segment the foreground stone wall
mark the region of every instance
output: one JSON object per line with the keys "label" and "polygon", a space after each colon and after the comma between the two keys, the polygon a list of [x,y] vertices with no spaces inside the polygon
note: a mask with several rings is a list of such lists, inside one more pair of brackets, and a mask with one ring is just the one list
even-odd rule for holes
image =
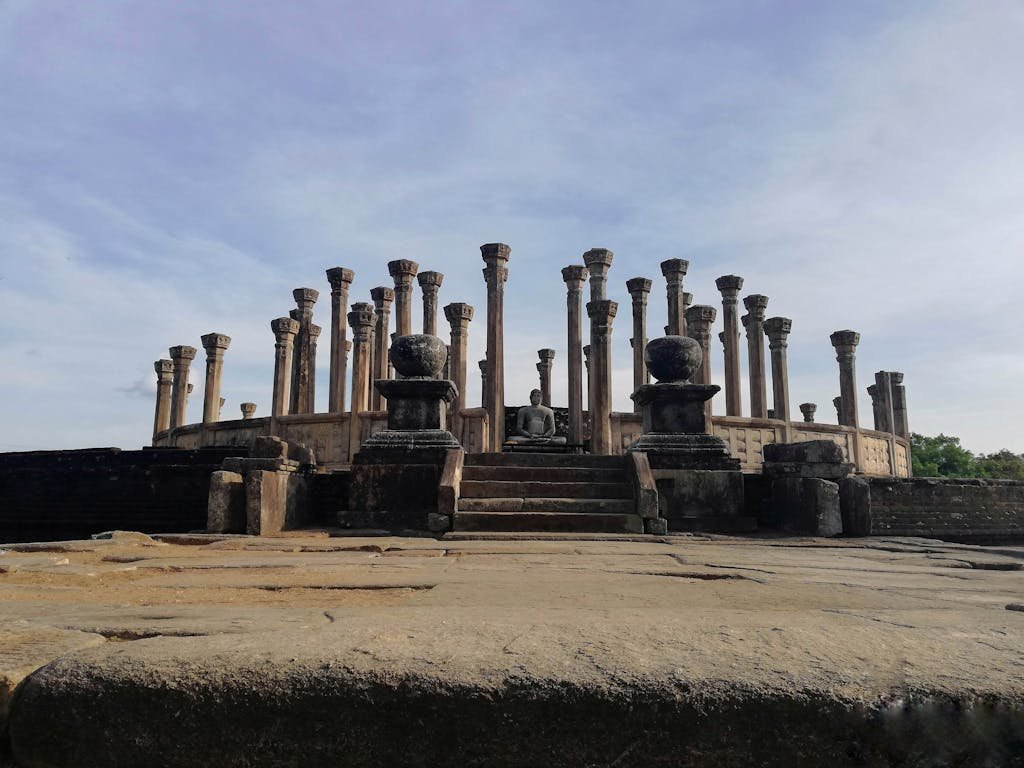
{"label": "foreground stone wall", "polygon": [[0,454],[0,542],[32,541],[89,537],[93,533],[116,529],[126,529],[145,532],[187,531],[205,528],[210,476],[228,456],[248,455],[248,449],[232,447],[194,450],[150,449],[127,451],[111,448]]}

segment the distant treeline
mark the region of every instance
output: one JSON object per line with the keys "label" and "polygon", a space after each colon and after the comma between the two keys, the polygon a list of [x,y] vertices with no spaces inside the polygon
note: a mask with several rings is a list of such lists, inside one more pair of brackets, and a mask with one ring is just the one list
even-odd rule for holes
{"label": "distant treeline", "polygon": [[1016,454],[1006,449],[990,454],[975,454],[963,447],[958,437],[941,434],[932,438],[913,432],[911,440],[913,472],[916,477],[964,477],[1024,480],[1024,454]]}

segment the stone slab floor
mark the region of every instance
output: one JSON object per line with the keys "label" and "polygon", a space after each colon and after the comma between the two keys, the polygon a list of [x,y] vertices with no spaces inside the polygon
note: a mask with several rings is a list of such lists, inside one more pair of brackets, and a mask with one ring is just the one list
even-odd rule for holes
{"label": "stone slab floor", "polygon": [[337,536],[322,531],[277,538],[116,534],[104,540],[0,545],[0,766],[552,765],[578,766],[817,765],[1022,765],[1024,755],[1024,546],[979,547],[916,539],[735,538],[719,536],[621,537],[498,536],[455,539]]}

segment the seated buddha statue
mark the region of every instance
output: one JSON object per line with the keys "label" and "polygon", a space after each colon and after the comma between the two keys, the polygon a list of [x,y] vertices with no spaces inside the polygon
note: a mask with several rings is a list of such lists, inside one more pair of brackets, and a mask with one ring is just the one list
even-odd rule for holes
{"label": "seated buddha statue", "polygon": [[540,390],[535,389],[530,392],[530,405],[520,408],[517,415],[515,432],[507,438],[507,442],[523,445],[563,445],[567,442],[565,437],[555,435],[555,424],[554,413],[552,409],[541,404],[542,394]]}

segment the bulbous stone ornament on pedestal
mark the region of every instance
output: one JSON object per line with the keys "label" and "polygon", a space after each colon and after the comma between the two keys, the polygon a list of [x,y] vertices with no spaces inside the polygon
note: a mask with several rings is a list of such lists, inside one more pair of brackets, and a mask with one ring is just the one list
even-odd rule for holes
{"label": "bulbous stone ornament on pedestal", "polygon": [[389,352],[389,358],[397,373],[407,378],[436,379],[443,369],[447,358],[447,347],[443,340],[436,336],[423,334],[414,334],[396,337]]}
{"label": "bulbous stone ornament on pedestal", "polygon": [[644,352],[645,362],[650,373],[659,383],[690,383],[702,364],[702,350],[700,344],[692,338],[680,336],[667,336],[651,340],[647,345]]}

